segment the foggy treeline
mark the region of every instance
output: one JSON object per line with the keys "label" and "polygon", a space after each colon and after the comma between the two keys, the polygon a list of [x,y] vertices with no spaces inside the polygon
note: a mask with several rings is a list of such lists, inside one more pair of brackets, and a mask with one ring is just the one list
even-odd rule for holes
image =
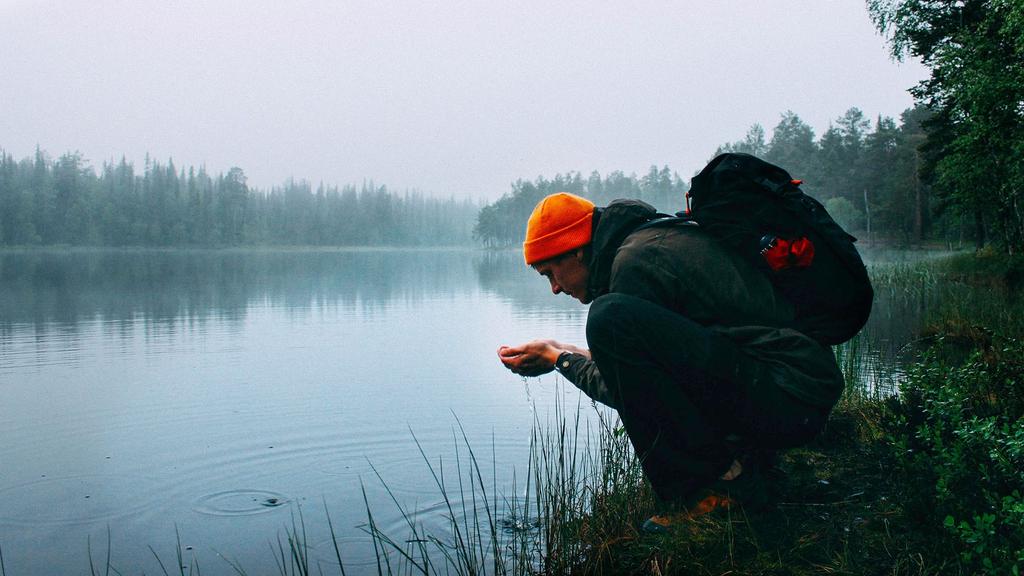
{"label": "foggy treeline", "polygon": [[431,246],[464,244],[471,241],[471,226],[480,205],[470,201],[434,198],[411,192],[399,194],[372,183],[356,186],[312,188],[309,183],[292,181],[266,191],[248,187],[244,173],[239,167],[213,177],[201,168],[177,169],[172,162],[164,164],[147,160],[141,175],[130,162],[104,163],[98,174],[78,153],[67,153],[52,161],[45,152],[38,149],[33,157],[18,161],[0,149],[0,245],[179,246],[299,245],[322,246]]}
{"label": "foggy treeline", "polygon": [[[850,108],[817,140],[812,128],[791,111],[785,112],[769,137],[761,124],[752,125],[743,139],[719,146],[709,159],[723,152],[743,152],[756,155],[787,169],[795,179],[803,179],[802,189],[824,203],[833,217],[849,230],[869,237],[899,244],[911,244],[937,240],[960,243],[972,231],[963,229],[960,216],[946,213],[933,197],[931,185],[919,176],[922,165],[920,146],[925,140],[922,124],[929,114],[922,108],[909,109],[902,114],[899,125],[893,118],[881,117],[872,122],[858,108]],[[620,172],[602,180],[596,173],[585,180],[577,173],[529,182],[518,182],[511,192],[481,210],[473,233],[479,240],[490,245],[514,244],[522,241],[525,223],[534,205],[546,194],[562,190],[573,192],[604,206],[613,198],[637,198],[647,201],[663,212],[673,213],[684,209],[687,183],[666,168],[652,167],[644,177],[623,176]]]}

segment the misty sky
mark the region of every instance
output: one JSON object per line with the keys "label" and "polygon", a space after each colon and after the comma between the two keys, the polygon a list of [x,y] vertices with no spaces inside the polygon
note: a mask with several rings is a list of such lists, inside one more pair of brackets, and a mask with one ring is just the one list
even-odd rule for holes
{"label": "misty sky", "polygon": [[314,0],[267,3],[227,1],[0,0],[0,148],[19,159],[31,155],[37,145],[55,156],[77,149],[96,167],[123,154],[140,169],[145,153],[180,166],[205,165],[214,174],[239,165],[258,188],[280,184],[290,177],[339,185],[372,180],[393,190],[416,189],[430,194],[498,198],[513,180],[570,171],[644,173],[651,164],[667,165],[688,179],[722,143],[741,139],[750,125],[760,121],[769,133],[786,109],[794,110],[820,134],[852,105],[873,118],[880,114],[896,117],[913,102],[906,90],[927,75],[921,65],[893,63],[861,0],[547,1],[456,1]]}

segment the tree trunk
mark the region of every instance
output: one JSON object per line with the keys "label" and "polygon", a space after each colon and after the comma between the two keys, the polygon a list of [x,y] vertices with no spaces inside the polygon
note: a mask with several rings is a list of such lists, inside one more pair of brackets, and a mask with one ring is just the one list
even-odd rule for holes
{"label": "tree trunk", "polygon": [[868,193],[866,187],[863,190],[864,205],[866,218],[866,230],[868,238],[869,245],[873,246],[874,244],[872,233],[871,221],[871,217],[868,199]]}
{"label": "tree trunk", "polygon": [[1013,228],[1015,237],[1010,243],[1009,249],[1011,254],[1015,252],[1017,248],[1024,248],[1024,219],[1022,215],[1021,203],[1015,189],[1011,189],[1014,217]]}
{"label": "tree trunk", "polygon": [[923,228],[924,212],[922,186],[920,175],[920,152],[915,153],[915,203],[914,226],[913,232],[916,243],[920,245],[924,242],[924,232]]}
{"label": "tree trunk", "polygon": [[986,235],[983,215],[980,209],[976,207],[974,211],[975,237],[975,246],[976,250],[980,250],[985,247]]}

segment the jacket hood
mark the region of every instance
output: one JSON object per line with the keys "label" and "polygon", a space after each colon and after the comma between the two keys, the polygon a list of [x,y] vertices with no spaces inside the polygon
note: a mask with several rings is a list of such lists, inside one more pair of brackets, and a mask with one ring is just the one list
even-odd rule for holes
{"label": "jacket hood", "polygon": [[608,291],[612,266],[617,250],[628,236],[640,226],[661,215],[650,204],[637,200],[617,200],[602,208],[595,208],[594,227],[591,244],[591,258],[589,264],[589,278],[587,290],[590,301]]}

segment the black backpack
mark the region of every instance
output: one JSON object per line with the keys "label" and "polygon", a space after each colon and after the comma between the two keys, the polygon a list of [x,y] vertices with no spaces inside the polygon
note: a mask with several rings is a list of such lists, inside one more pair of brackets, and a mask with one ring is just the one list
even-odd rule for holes
{"label": "black backpack", "polygon": [[780,293],[793,304],[795,312],[794,328],[825,344],[835,345],[847,341],[857,334],[866,322],[872,307],[873,291],[865,266],[854,244],[856,239],[841,228],[828,214],[821,203],[800,191],[800,180],[793,180],[786,170],[748,154],[726,153],[716,157],[693,179],[687,197],[687,212],[681,215],[694,221],[714,237],[732,248],[766,275]]}

